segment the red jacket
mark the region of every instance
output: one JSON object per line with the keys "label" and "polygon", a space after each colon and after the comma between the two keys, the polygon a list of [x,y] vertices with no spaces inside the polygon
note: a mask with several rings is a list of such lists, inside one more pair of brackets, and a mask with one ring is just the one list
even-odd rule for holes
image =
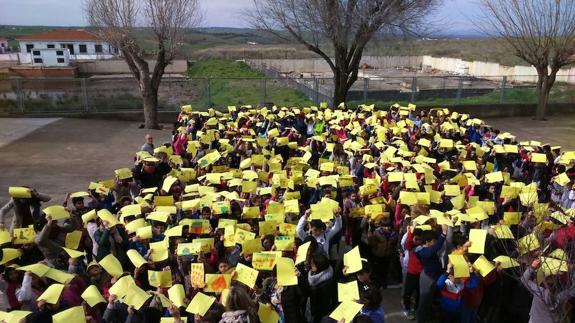
{"label": "red jacket", "polygon": [[409,253],[407,272],[414,275],[420,274],[423,269],[423,267],[419,259],[415,254],[414,252],[413,237],[412,233],[408,230],[407,234],[406,243],[406,248],[408,251],[408,255]]}

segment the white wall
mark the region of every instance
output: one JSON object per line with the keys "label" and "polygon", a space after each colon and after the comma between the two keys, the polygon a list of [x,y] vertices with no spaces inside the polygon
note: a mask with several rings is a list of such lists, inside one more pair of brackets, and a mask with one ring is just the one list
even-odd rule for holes
{"label": "white wall", "polygon": [[[56,49],[62,48],[62,45],[66,44],[72,44],[74,49],[74,54],[86,54],[90,55],[101,54],[115,54],[109,51],[113,50],[106,42],[80,41],[19,41],[20,53],[27,53],[26,45],[30,44],[34,45],[34,49],[41,49],[48,48],[48,44],[54,45]],[[96,53],[95,48],[96,43],[102,45],[102,53]],[[86,45],[86,53],[80,53],[80,45]]]}

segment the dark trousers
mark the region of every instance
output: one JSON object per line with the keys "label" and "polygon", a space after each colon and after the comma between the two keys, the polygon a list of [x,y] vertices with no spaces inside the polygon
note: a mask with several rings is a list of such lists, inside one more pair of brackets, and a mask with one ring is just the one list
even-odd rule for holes
{"label": "dark trousers", "polygon": [[414,274],[406,273],[404,284],[403,293],[402,298],[403,296],[403,302],[404,310],[408,311],[412,309],[412,300],[413,298],[414,309],[417,309],[419,300],[419,274]]}
{"label": "dark trousers", "polygon": [[387,278],[389,274],[389,268],[391,260],[390,256],[381,257],[373,256],[372,259],[372,268],[373,268],[371,276],[372,280],[374,280],[376,284],[384,288],[387,288],[388,280]]}

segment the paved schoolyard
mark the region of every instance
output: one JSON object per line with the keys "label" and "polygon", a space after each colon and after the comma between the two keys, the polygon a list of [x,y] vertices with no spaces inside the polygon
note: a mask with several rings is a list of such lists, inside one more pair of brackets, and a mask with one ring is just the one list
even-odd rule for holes
{"label": "paved schoolyard", "polygon": [[115,169],[132,166],[134,153],[143,145],[145,133],[153,134],[156,145],[170,140],[171,130],[154,130],[138,129],[139,123],[133,122],[75,119],[50,119],[50,123],[43,119],[0,119],[0,151],[0,204],[8,201],[7,188],[11,185],[28,185],[53,196],[55,202],[62,202],[67,192],[86,190],[90,181],[109,179],[113,177]]}
{"label": "paved schoolyard", "polygon": [[[137,128],[140,123],[131,122],[78,119],[0,119],[0,205],[8,200],[7,189],[9,185],[27,185],[52,195],[54,203],[60,203],[68,192],[86,190],[90,181],[112,178],[115,169],[132,165],[134,152],[138,150],[146,133],[151,133],[154,137],[156,145],[169,140],[171,135],[171,128],[151,131]],[[485,119],[486,123],[505,131],[511,132],[521,140],[531,139],[562,146],[566,149],[575,150],[575,115],[560,117],[554,116],[543,122],[535,121],[528,117]],[[400,302],[400,289],[389,289],[384,291],[384,308],[386,312],[386,323],[409,322],[402,317]]]}
{"label": "paved schoolyard", "polygon": [[547,121],[537,121],[530,117],[491,118],[483,119],[487,124],[499,129],[503,132],[509,132],[517,136],[519,141],[528,140],[535,140],[554,145],[558,145],[562,146],[562,151],[569,150],[575,150],[575,114],[568,114],[566,115],[555,115],[547,118]]}

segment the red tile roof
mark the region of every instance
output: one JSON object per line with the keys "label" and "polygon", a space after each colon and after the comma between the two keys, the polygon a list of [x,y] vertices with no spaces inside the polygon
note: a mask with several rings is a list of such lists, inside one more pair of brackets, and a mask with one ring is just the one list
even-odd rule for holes
{"label": "red tile roof", "polygon": [[85,30],[77,29],[57,29],[49,31],[18,37],[17,40],[22,40],[37,41],[41,40],[50,41],[97,41],[99,40],[96,35],[92,33]]}

